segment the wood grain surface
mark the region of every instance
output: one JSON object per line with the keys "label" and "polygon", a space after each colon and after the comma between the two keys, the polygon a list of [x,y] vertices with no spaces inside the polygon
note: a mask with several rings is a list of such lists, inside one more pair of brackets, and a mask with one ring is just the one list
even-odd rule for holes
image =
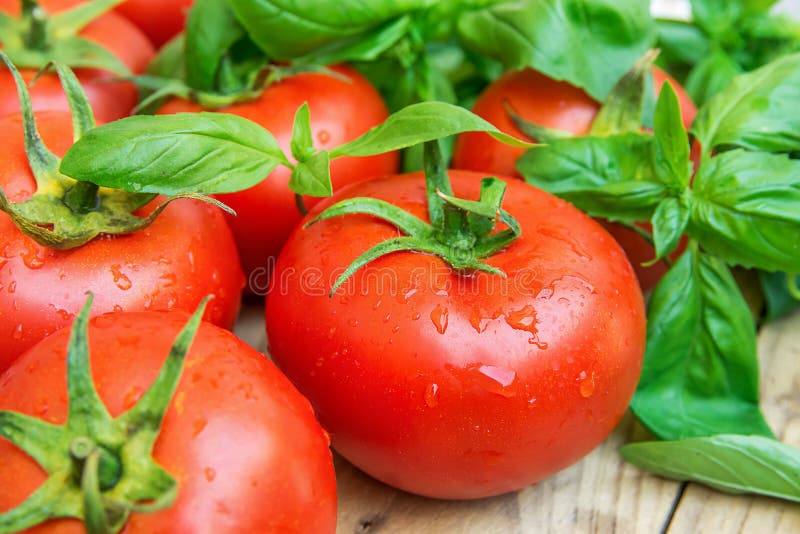
{"label": "wood grain surface", "polygon": [[[417,534],[513,534],[544,533],[682,533],[709,532],[715,534],[739,533],[800,533],[800,506],[770,498],[724,495],[695,484],[683,484],[653,476],[624,463],[615,450],[628,441],[646,439],[647,433],[629,413],[607,440],[583,460],[553,477],[522,491],[493,498],[469,501],[441,501],[414,496],[391,488],[368,477],[340,457],[336,458],[339,505],[338,532],[342,534]],[[762,405],[766,416],[780,440],[800,447],[800,313],[762,328],[759,338],[759,357],[761,361]],[[236,329],[237,334],[263,353],[267,345],[261,305],[248,304],[244,308]]]}

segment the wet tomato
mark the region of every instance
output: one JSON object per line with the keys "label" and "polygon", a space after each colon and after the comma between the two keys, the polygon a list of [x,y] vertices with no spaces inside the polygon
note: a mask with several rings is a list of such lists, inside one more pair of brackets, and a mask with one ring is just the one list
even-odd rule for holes
{"label": "wet tomato", "polygon": [[[522,237],[486,261],[507,273],[507,278],[485,273],[459,274],[437,257],[422,253],[398,252],[379,258],[357,272],[329,299],[331,284],[359,254],[399,232],[393,226],[366,215],[351,215],[325,220],[295,231],[278,258],[272,290],[267,297],[266,323],[272,358],[313,404],[324,427],[331,433],[334,448],[358,467],[382,481],[407,491],[440,498],[476,498],[517,490],[546,477],[578,460],[603,440],[620,420],[633,394],[641,369],[645,332],[645,306],[633,271],[620,246],[599,224],[569,204],[517,180],[505,179],[508,185],[503,207],[521,223]],[[345,188],[313,210],[351,196],[384,199],[427,221],[424,177],[414,174],[365,181]],[[476,199],[483,174],[449,171],[456,197]]]}

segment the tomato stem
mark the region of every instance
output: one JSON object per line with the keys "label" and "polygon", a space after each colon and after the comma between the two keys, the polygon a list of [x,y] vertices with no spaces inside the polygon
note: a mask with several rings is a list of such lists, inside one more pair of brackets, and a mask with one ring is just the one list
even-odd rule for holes
{"label": "tomato stem", "polygon": [[24,38],[25,45],[28,49],[41,51],[48,48],[47,30],[48,20],[48,15],[39,5],[38,0],[22,0],[21,4],[22,18],[28,24],[28,28]]}
{"label": "tomato stem", "polygon": [[98,208],[99,202],[98,192],[100,187],[90,182],[83,181],[79,181],[67,189],[63,198],[64,203],[76,214],[85,214]]}

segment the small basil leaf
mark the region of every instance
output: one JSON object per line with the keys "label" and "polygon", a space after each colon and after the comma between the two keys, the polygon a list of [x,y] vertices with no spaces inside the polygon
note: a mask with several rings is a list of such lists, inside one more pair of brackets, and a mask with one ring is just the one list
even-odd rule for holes
{"label": "small basil leaf", "polygon": [[696,24],[705,31],[705,33],[715,38],[721,38],[731,31],[742,14],[742,2],[739,0],[690,0],[692,11],[692,16]]}
{"label": "small basil leaf", "polygon": [[794,295],[790,289],[790,283],[793,283],[794,287],[800,287],[800,275],[792,275],[782,272],[771,273],[760,271],[759,278],[766,303],[766,321],[772,321],[787,315],[800,307],[800,295]]}
{"label": "small basil leaf", "polygon": [[293,60],[293,63],[327,65],[341,62],[366,61],[373,61],[384,52],[396,44],[407,34],[411,26],[411,17],[404,16],[362,34],[341,41],[337,41]]}
{"label": "small basil leaf", "polygon": [[347,155],[352,156],[368,156],[397,150],[421,143],[470,131],[479,131],[486,132],[496,139],[513,146],[530,148],[535,145],[503,133],[490,123],[461,107],[442,102],[422,102],[404,108],[393,114],[382,124],[373,128],[361,136],[350,142],[335,148],[330,152],[331,158]]}
{"label": "small basil leaf", "polygon": [[293,131],[290,146],[293,157],[299,162],[303,162],[314,151],[309,108],[306,102],[296,112],[293,125]]}
{"label": "small basil leaf", "polygon": [[156,56],[148,65],[146,73],[155,77],[166,78],[173,78],[182,80],[186,79],[185,34],[181,33],[164,45],[158,52]]}
{"label": "small basil leaf", "polygon": [[700,166],[695,177],[690,206],[691,212],[688,233],[700,242],[703,247],[733,264],[773,271],[800,272],[800,177],[800,162],[781,155],[733,150],[716,156]]}
{"label": "small basil leaf", "polygon": [[667,188],[655,180],[653,139],[650,135],[630,133],[600,138],[587,136],[567,139],[552,139],[550,144],[530,150],[519,160],[517,167],[527,182],[567,200],[592,215],[629,222],[650,220],[654,209],[668,194]]}
{"label": "small basil leaf", "polygon": [[171,195],[186,192],[198,192],[208,194],[231,192],[248,188],[263,180],[276,166],[289,163],[274,137],[259,125],[240,117],[219,113],[183,113],[174,115],[129,117],[94,129],[86,133],[66,152],[59,171],[73,178],[127,191]]}
{"label": "small basil leaf", "polygon": [[629,444],[620,449],[620,453],[625,460],[644,470],[672,479],[697,482],[723,492],[736,494],[747,493],[766,495],[800,503],[800,450],[772,439],[759,436],[718,435],[716,436],[664,442],[645,442]]}
{"label": "small basil leaf", "polygon": [[671,83],[665,82],[662,87],[656,107],[654,119],[655,153],[655,161],[656,175],[664,184],[681,189],[688,187],[691,174],[691,163],[689,159],[689,142],[686,131],[683,125],[679,101]]}
{"label": "small basil leaf", "polygon": [[324,197],[331,196],[333,192],[330,176],[330,154],[326,151],[319,151],[298,164],[293,170],[289,183],[290,189],[297,194],[303,194],[318,197]]}
{"label": "small basil leaf", "polygon": [[564,80],[583,89],[594,98],[602,101],[617,81],[650,46],[654,37],[654,24],[649,12],[649,2],[645,0],[532,0],[524,2],[500,2],[482,10],[465,13],[458,21],[459,36],[466,46],[479,54],[498,60],[508,69],[531,67],[556,80]]}
{"label": "small basil leaf", "polygon": [[689,211],[677,198],[669,198],[662,201],[655,210],[652,220],[654,245],[657,259],[663,258],[670,254],[676,249],[687,226],[689,217]]}
{"label": "small basil leaf", "polygon": [[687,77],[685,85],[686,90],[697,105],[701,106],[712,97],[726,88],[736,76],[742,72],[741,67],[725,51],[715,46],[710,53],[697,62]]}
{"label": "small basil leaf", "polygon": [[631,406],[638,419],[658,438],[671,440],[725,433],[759,434],[771,437],[771,432],[758,406],[758,363],[756,355],[756,333],[748,305],[742,296],[728,267],[719,259],[699,252],[690,245],[655,288],[649,304],[645,358],[640,381]]}
{"label": "small basil leaf", "polygon": [[692,132],[702,145],[704,153],[708,154],[715,147],[722,145],[732,145],[750,149],[774,152],[788,152],[800,150],[800,108],[797,104],[800,99],[800,52],[777,60],[752,72],[735,77],[725,89],[716,95],[699,111],[692,128]]}
{"label": "small basil leaf", "polygon": [[710,46],[710,41],[703,31],[692,23],[676,20],[656,20],[657,42],[662,51],[660,59],[671,65],[675,63],[693,65],[702,60],[708,53]]}
{"label": "small basil leaf", "polygon": [[235,17],[229,3],[217,0],[195,0],[188,15],[185,35],[186,69],[186,84],[195,89],[201,91],[213,91],[217,88],[216,83],[217,74],[223,57],[230,47],[238,40],[244,36],[244,29]]}

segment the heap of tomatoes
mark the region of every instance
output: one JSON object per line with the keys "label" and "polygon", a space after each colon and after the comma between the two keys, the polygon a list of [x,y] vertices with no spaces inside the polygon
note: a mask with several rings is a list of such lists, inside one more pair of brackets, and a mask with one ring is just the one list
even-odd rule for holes
{"label": "heap of tomatoes", "polygon": [[[430,59],[386,47],[413,67],[383,96],[374,86],[376,70],[369,53],[356,46],[354,66],[340,62],[351,45],[320,45],[320,56],[301,48],[294,58],[264,52],[265,35],[248,35],[250,21],[235,22],[234,39],[217,57],[221,69],[208,79],[195,66],[180,80],[197,39],[182,34],[189,9],[216,10],[213,1],[129,1],[87,23],[80,35],[103,46],[125,64],[140,88],[101,69],[74,67],[99,123],[111,122],[141,107],[160,115],[206,111],[238,115],[266,128],[290,159],[250,188],[178,200],[155,210],[164,197],[129,191],[135,217],[159,216],[146,228],[119,236],[105,232],[81,245],[49,244],[31,236],[25,224],[58,233],[59,221],[25,219],[27,210],[0,215],[0,465],[0,532],[80,532],[82,520],[89,531],[160,532],[334,532],[336,521],[335,479],[329,446],[370,475],[397,488],[435,498],[478,498],[522,489],[579,460],[609,435],[629,405],[642,369],[646,324],[643,294],[666,271],[640,268],[655,251],[633,231],[600,224],[568,203],[521,181],[515,162],[525,151],[475,131],[456,139],[450,171],[427,150],[421,172],[400,174],[402,164],[419,168],[418,153],[394,151],[334,159],[330,169],[333,197],[323,200],[297,192],[295,171],[314,151],[332,151],[384,122],[398,105],[438,95],[424,83]],[[56,73],[43,73],[30,90],[31,113],[21,114],[14,77],[6,70],[1,76],[0,187],[7,213],[52,189],[51,203],[66,202],[78,182],[57,172],[57,161],[77,139],[76,112]],[[207,295],[212,295],[154,439],[152,458],[178,482],[172,505],[151,511],[146,504],[120,509],[115,504],[127,466],[140,465],[126,443],[96,442],[94,469],[75,443],[37,446],[37,419],[66,428],[119,418],[146,399],[160,369],[168,367],[180,330]],[[574,135],[587,135],[602,103],[579,87],[528,67],[491,75],[470,64],[474,112],[509,134],[530,141],[513,117]],[[243,298],[266,297],[266,326],[273,363],[231,334]],[[71,427],[76,378],[70,370],[83,347],[92,368],[81,384],[93,384],[102,407]],[[64,509],[45,506],[57,492],[38,491],[60,475],[74,499]],[[656,91],[667,81],[677,88],[687,127],[697,109],[666,71],[653,69]],[[39,7],[52,15],[83,4],[42,0]],[[99,202],[73,214],[86,221],[100,213]],[[305,102],[311,119],[306,133],[295,112]],[[80,314],[89,292],[94,298],[88,327]],[[12,510],[46,508],[28,523]],[[499,236],[510,236],[502,247],[483,247]],[[0,8],[19,17],[16,2],[7,1]],[[236,0],[233,13],[247,13],[248,1]],[[95,186],[92,199],[117,194]],[[39,69],[26,68],[21,75],[29,82]],[[225,204],[236,213],[225,215],[214,202]],[[72,467],[63,473],[51,455]],[[164,78],[171,64],[178,82]],[[297,144],[306,135],[314,150]],[[173,157],[167,143],[159,157]],[[118,525],[98,530],[95,521]]]}

